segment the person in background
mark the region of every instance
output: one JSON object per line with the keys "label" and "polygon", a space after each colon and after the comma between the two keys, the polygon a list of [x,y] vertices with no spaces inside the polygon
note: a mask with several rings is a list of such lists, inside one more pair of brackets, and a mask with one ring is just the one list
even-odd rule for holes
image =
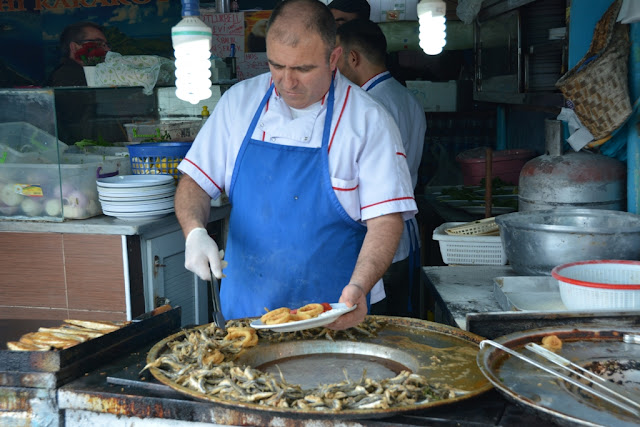
{"label": "person in background", "polygon": [[[102,27],[92,22],[79,22],[67,26],[60,35],[60,47],[61,55],[60,62],[49,78],[48,86],[66,88],[54,91],[58,137],[61,141],[71,145],[84,139],[99,139],[100,129],[95,123],[97,103],[94,91],[88,90],[82,60],[76,58],[76,54],[83,46],[91,42],[102,47],[105,54],[110,49]],[[80,87],[74,90],[70,87]]]}
{"label": "person in background", "polygon": [[[414,189],[417,183],[419,166],[421,161],[427,122],[421,105],[408,89],[391,76],[385,65],[386,47],[386,38],[378,25],[370,20],[357,19],[348,22],[339,27],[337,31],[338,45],[342,47],[342,54],[338,62],[340,72],[363,89],[387,109],[394,118],[399,128]],[[386,299],[372,307],[371,313],[402,316],[419,317],[419,289],[420,243],[417,220],[413,217],[405,222],[402,238],[392,264],[383,277]]]}
{"label": "person in background", "polygon": [[60,35],[60,50],[61,54],[60,63],[53,72],[49,80],[49,86],[87,86],[82,60],[76,57],[76,53],[86,44],[92,42],[101,46],[105,52],[110,50],[104,30],[100,25],[90,22],[79,22],[67,26]]}
{"label": "person in background", "polygon": [[370,19],[371,9],[370,5],[367,0],[334,0],[327,4],[335,20],[338,27],[347,22],[354,19],[363,19],[367,20]]}
{"label": "person in background", "polygon": [[380,105],[336,70],[342,49],[336,46],[336,23],[327,6],[316,0],[286,0],[275,7],[267,26],[266,51],[270,72],[239,82],[225,92],[178,168],[182,172],[175,198],[175,211],[185,236],[185,267],[207,281],[212,274],[222,278],[222,263],[218,247],[206,230],[211,200],[226,192],[232,205],[224,263],[228,263],[220,292],[223,313],[226,319],[260,316],[267,310],[282,307],[297,308],[310,303],[341,302],[357,308],[327,326],[337,330],[352,327],[364,320],[369,304],[383,299],[383,286],[375,287],[390,264],[402,233],[404,220],[414,216],[417,209],[399,130],[392,116]]}

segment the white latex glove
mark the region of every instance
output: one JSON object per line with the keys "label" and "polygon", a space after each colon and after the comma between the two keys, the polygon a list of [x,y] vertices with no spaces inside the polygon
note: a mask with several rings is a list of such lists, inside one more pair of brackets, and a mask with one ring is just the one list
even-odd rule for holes
{"label": "white latex glove", "polygon": [[220,280],[223,276],[221,268],[226,267],[226,261],[221,261],[224,255],[224,251],[220,250],[215,242],[204,228],[195,228],[188,233],[185,244],[185,267],[197,275],[203,280],[207,281],[211,280],[211,273]]}

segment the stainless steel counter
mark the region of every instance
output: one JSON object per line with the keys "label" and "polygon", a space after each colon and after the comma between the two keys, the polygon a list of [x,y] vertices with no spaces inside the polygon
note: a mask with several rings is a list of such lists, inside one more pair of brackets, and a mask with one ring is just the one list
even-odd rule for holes
{"label": "stainless steel counter", "polygon": [[451,325],[467,330],[466,317],[467,313],[503,312],[493,294],[493,279],[496,277],[517,275],[510,266],[482,266],[453,266],[423,267],[423,286],[427,286],[426,292],[430,293],[435,298],[435,321]]}
{"label": "stainless steel counter", "polygon": [[[0,232],[53,233],[92,234],[117,235],[137,235],[144,234],[154,229],[160,228],[165,229],[170,226],[179,227],[175,215],[171,214],[159,219],[153,220],[123,220],[113,217],[103,215],[81,220],[66,220],[62,222],[33,221],[17,220],[0,220]],[[228,204],[223,206],[211,208],[209,222],[217,221],[226,217],[229,213],[231,208]]]}
{"label": "stainless steel counter", "polygon": [[637,327],[640,322],[640,315],[636,312],[606,312],[602,311],[586,312],[563,310],[515,310],[505,311],[496,298],[494,291],[494,277],[519,277],[510,266],[483,266],[441,266],[423,267],[421,280],[423,291],[427,300],[431,300],[431,307],[426,307],[434,312],[434,321],[458,327],[486,338],[492,339],[515,332],[545,327],[564,326],[568,324],[595,325],[610,324],[618,328],[629,327]]}

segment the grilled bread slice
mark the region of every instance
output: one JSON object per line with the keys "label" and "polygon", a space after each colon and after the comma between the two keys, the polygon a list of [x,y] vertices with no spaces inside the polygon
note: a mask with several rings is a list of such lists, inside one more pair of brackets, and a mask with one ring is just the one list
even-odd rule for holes
{"label": "grilled bread slice", "polygon": [[65,319],[65,323],[72,325],[78,326],[83,328],[105,332],[111,332],[117,330],[122,326],[113,322],[105,321],[93,321],[73,319]]}
{"label": "grilled bread slice", "polygon": [[9,350],[18,351],[47,351],[52,348],[49,346],[43,345],[31,344],[23,342],[10,341],[6,343]]}

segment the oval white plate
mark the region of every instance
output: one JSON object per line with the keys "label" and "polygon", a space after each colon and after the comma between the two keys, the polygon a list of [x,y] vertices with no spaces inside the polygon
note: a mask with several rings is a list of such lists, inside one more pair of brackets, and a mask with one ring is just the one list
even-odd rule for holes
{"label": "oval white plate", "polygon": [[126,220],[145,220],[158,219],[163,217],[169,214],[174,212],[174,208],[162,210],[142,212],[130,213],[125,213],[106,211],[103,208],[103,213],[106,215],[115,217],[119,219]]}
{"label": "oval white plate", "polygon": [[149,201],[168,198],[174,196],[175,190],[170,191],[157,194],[136,195],[122,194],[109,194],[99,193],[99,201],[116,202],[132,202]]}
{"label": "oval white plate", "polygon": [[173,208],[174,204],[173,200],[163,202],[159,203],[140,203],[136,205],[121,205],[117,203],[110,203],[102,201],[101,202],[102,209],[115,213],[128,213],[147,212],[151,212]]}
{"label": "oval white plate", "polygon": [[115,188],[132,187],[141,187],[158,185],[170,183],[175,183],[174,178],[170,175],[119,175],[111,177],[97,179],[97,185],[100,187],[111,187]]}
{"label": "oval white plate", "polygon": [[173,194],[166,197],[156,197],[146,200],[121,198],[113,201],[109,200],[99,197],[99,199],[103,204],[119,206],[130,206],[149,205],[150,208],[158,208],[150,205],[158,205],[167,203],[171,203],[172,206],[175,199]]}
{"label": "oval white plate", "polygon": [[172,183],[166,183],[168,184],[153,185],[149,186],[135,187],[97,187],[99,193],[108,194],[120,194],[143,193],[154,192],[161,189],[165,191],[175,190],[176,186]]}
{"label": "oval white plate", "polygon": [[161,186],[138,188],[132,188],[120,189],[113,191],[104,191],[104,189],[98,188],[98,192],[99,196],[116,197],[134,197],[154,195],[158,196],[161,195],[170,195],[175,193],[176,187],[172,185],[170,186]]}
{"label": "oval white plate", "polygon": [[279,332],[291,332],[303,330],[326,325],[335,321],[338,317],[355,309],[358,305],[355,305],[349,308],[343,303],[331,303],[332,308],[333,309],[322,313],[315,318],[291,322],[281,324],[267,325],[263,324],[260,319],[254,321],[249,325],[255,329],[270,329]]}

